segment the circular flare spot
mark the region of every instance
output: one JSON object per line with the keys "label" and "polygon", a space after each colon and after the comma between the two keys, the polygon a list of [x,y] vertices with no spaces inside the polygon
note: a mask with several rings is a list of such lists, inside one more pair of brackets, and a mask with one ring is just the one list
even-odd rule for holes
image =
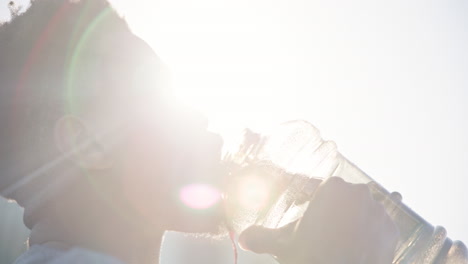
{"label": "circular flare spot", "polygon": [[211,207],[217,203],[221,198],[221,193],[215,188],[209,185],[205,184],[191,184],[184,187],[180,190],[179,197],[183,204],[193,209],[206,209]]}

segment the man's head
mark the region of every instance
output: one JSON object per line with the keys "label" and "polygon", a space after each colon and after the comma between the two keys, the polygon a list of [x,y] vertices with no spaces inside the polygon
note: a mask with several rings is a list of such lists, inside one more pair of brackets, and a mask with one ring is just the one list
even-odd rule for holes
{"label": "man's head", "polygon": [[[203,213],[198,216],[179,203],[180,190],[192,184],[201,183],[213,184],[213,178],[219,170],[220,140],[205,131],[205,122],[176,111],[163,102],[163,92],[165,76],[162,63],[146,43],[132,34],[124,20],[103,0],[64,1],[60,0],[36,0],[28,11],[11,22],[0,27],[0,125],[0,193],[16,201],[26,208],[26,222],[30,228],[41,218],[50,217],[51,211],[60,214],[64,207],[75,206],[86,209],[85,203],[101,204],[117,214],[136,214],[149,223],[157,224],[164,228],[191,231],[205,231],[201,224],[196,228],[185,225],[188,217],[202,221],[207,219]],[[41,214],[40,210],[47,212],[48,217]]]}

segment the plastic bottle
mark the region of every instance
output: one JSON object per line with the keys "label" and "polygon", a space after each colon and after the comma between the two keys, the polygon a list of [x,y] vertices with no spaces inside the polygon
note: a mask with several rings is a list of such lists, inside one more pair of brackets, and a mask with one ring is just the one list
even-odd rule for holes
{"label": "plastic bottle", "polygon": [[462,264],[468,263],[468,251],[465,245],[459,241],[453,241],[446,236],[446,230],[441,226],[434,227],[404,204],[399,193],[390,193],[338,152],[334,142],[322,140],[317,129],[306,121],[291,121],[283,124],[270,135],[264,136],[247,131],[243,142],[237,150],[228,153],[224,159],[230,168],[231,173],[227,198],[226,214],[231,221],[231,226],[235,231],[240,232],[252,224],[259,224],[268,227],[280,227],[300,218],[307,208],[309,199],[318,185],[324,179],[333,176],[338,176],[351,183],[367,184],[374,198],[383,204],[387,212],[399,229],[400,233],[399,240],[392,263],[404,264],[409,263],[439,263]]}

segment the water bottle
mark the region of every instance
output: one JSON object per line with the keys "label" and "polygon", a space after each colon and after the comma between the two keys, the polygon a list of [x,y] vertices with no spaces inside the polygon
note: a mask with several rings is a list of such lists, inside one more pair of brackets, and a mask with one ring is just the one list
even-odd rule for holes
{"label": "water bottle", "polygon": [[229,150],[224,158],[230,172],[225,200],[226,206],[226,214],[231,229],[238,233],[254,224],[272,228],[278,228],[299,219],[307,208],[311,196],[322,180],[332,176],[338,176],[350,183],[367,184],[373,197],[382,204],[401,232],[392,263],[398,264],[417,263],[425,264],[432,263],[468,264],[468,251],[465,245],[459,241],[453,241],[446,236],[446,230],[441,226],[434,227],[403,203],[401,195],[396,192],[389,192],[338,152],[334,142],[322,140],[318,130],[308,122],[299,120],[283,123],[269,135],[262,135],[246,130],[242,144],[234,150]]}

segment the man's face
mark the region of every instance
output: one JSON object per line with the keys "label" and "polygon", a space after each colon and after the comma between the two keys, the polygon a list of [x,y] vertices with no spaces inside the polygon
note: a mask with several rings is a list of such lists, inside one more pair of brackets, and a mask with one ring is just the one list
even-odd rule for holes
{"label": "man's face", "polygon": [[206,131],[206,121],[200,117],[190,113],[183,113],[172,110],[167,110],[155,115],[149,115],[134,122],[122,142],[117,166],[118,172],[121,176],[122,189],[125,197],[131,206],[150,224],[172,230],[188,232],[214,232],[222,220],[221,199],[221,183],[223,174],[220,161],[222,142],[219,136]]}
{"label": "man's face", "polygon": [[[174,106],[162,99],[159,92],[164,86],[159,82],[166,77],[161,71],[162,64],[150,48],[139,39],[129,33],[125,49],[128,53],[122,53],[121,48],[102,46],[95,47],[88,52],[87,60],[83,59],[83,69],[89,69],[93,64],[99,73],[103,67],[96,66],[96,54],[105,58],[105,62],[111,65],[103,74],[97,74],[96,85],[104,90],[103,96],[105,103],[96,104],[100,110],[88,113],[98,121],[92,124],[96,126],[124,118],[125,131],[112,153],[113,164],[111,173],[112,182],[118,179],[118,185],[124,198],[123,202],[145,222],[158,228],[190,232],[205,232],[216,231],[222,218],[221,201],[221,183],[223,174],[220,163],[222,142],[219,136],[206,131],[207,122],[201,116]],[[97,113],[104,109],[103,113],[96,119]],[[90,78],[84,78],[88,83]]]}

